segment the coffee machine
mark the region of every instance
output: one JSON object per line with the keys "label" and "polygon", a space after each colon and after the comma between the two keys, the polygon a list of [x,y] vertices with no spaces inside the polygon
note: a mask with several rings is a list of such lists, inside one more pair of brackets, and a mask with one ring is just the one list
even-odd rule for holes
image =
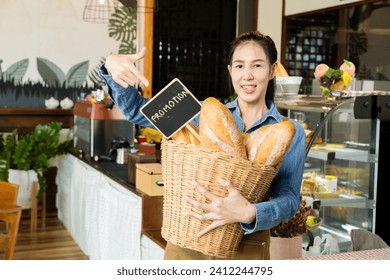
{"label": "coffee machine", "polygon": [[117,106],[113,106],[110,110],[104,104],[98,103],[93,104],[89,102],[77,101],[74,108],[74,146],[87,158],[97,160],[115,160],[116,156],[116,150],[119,148],[127,148],[134,145],[135,125],[127,120]]}

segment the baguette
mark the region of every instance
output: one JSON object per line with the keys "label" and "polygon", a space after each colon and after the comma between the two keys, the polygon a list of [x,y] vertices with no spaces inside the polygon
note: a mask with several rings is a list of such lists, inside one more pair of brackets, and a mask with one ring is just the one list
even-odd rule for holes
{"label": "baguette", "polygon": [[189,144],[200,145],[199,135],[199,131],[197,127],[191,122],[190,122],[172,136],[172,140],[179,142],[183,142]]}
{"label": "baguette", "polygon": [[295,125],[290,121],[282,121],[282,122],[270,125],[267,125],[262,127],[250,134],[245,134],[245,142],[244,142],[248,157],[250,161],[270,166],[279,167],[283,159],[285,154],[289,148],[295,133]]}
{"label": "baguette", "polygon": [[227,153],[234,157],[239,157],[247,159],[247,157],[242,135],[239,131],[232,115],[229,109],[215,98],[210,97],[205,99],[201,106],[199,127],[200,141],[202,146]]}

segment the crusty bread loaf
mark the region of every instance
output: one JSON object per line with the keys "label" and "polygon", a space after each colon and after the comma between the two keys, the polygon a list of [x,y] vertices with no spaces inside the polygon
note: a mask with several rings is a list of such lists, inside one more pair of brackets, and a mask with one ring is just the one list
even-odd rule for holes
{"label": "crusty bread loaf", "polygon": [[175,141],[187,143],[189,144],[200,145],[200,140],[199,131],[197,127],[191,122],[185,126],[173,135],[172,138]]}
{"label": "crusty bread loaf", "polygon": [[226,153],[232,156],[247,159],[253,162],[276,167],[280,166],[285,154],[289,148],[295,132],[295,126],[291,121],[285,120],[279,123],[264,126],[260,128],[252,133],[241,133],[238,129],[232,114],[226,106],[213,97],[208,97],[202,104],[200,114],[199,131],[194,124],[190,123],[172,136],[173,140],[202,146]]}
{"label": "crusty bread loaf", "polygon": [[288,73],[282,64],[278,61],[275,63],[277,63],[276,68],[277,66],[276,73],[276,77],[288,77],[289,75]]}
{"label": "crusty bread loaf", "polygon": [[242,135],[238,130],[237,126],[231,113],[227,107],[215,98],[209,97],[204,100],[201,107],[200,116],[199,131],[201,143],[202,146],[227,153],[235,157],[240,157],[246,159],[247,157]]}
{"label": "crusty bread loaf", "polygon": [[276,167],[279,167],[283,159],[285,154],[290,146],[292,140],[295,133],[295,125],[290,121],[281,121],[283,122],[264,126],[249,134],[245,134],[245,146],[249,160],[253,162]]}

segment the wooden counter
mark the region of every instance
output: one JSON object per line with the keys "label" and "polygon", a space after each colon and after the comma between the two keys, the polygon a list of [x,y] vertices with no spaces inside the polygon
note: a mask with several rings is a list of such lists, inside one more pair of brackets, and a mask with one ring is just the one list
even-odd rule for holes
{"label": "wooden counter", "polygon": [[0,132],[11,132],[13,129],[18,128],[18,134],[22,136],[33,130],[35,126],[39,124],[43,125],[53,121],[62,122],[62,128],[72,128],[74,123],[73,109],[58,109],[36,108],[0,108],[0,116],[1,120],[0,125]]}

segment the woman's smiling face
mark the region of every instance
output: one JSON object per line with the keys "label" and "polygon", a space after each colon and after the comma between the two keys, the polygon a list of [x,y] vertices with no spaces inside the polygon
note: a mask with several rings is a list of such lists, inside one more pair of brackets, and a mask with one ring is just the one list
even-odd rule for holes
{"label": "woman's smiling face", "polygon": [[265,99],[265,96],[269,80],[273,79],[275,74],[274,71],[274,67],[271,68],[269,61],[262,46],[253,41],[248,41],[238,46],[234,52],[231,65],[228,65],[228,69],[231,77],[234,89],[237,94],[239,99],[247,103],[258,103]]}

